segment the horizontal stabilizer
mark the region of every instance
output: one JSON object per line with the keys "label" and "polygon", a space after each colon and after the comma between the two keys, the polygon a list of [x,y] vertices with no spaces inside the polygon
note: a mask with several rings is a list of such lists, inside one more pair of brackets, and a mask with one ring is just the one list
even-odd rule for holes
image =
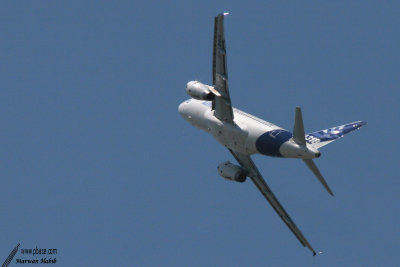
{"label": "horizontal stabilizer", "polygon": [[346,134],[358,129],[363,126],[367,124],[368,123],[361,121],[357,121],[359,122],[355,122],[339,126],[338,126],[323,130],[307,134],[306,136],[306,140],[308,144],[310,144],[317,149],[326,145],[338,139],[343,137]]}
{"label": "horizontal stabilizer", "polygon": [[303,160],[309,168],[314,174],[316,177],[321,183],[328,192],[330,195],[334,196],[334,195],[332,191],[329,187],[324,178],[315,164],[312,159],[305,159]]}

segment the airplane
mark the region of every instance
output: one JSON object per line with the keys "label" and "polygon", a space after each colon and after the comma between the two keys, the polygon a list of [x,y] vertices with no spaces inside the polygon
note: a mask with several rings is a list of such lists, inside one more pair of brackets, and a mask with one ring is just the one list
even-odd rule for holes
{"label": "airplane", "polygon": [[302,159],[330,195],[335,196],[312,159],[320,157],[319,149],[324,146],[363,126],[367,122],[359,121],[323,130],[305,134],[301,109],[296,106],[295,111],[293,133],[278,126],[233,107],[231,101],[229,93],[225,38],[224,33],[224,17],[230,13],[222,13],[215,16],[214,27],[212,72],[212,86],[204,84],[198,81],[189,81],[186,86],[186,91],[191,98],[181,103],[178,108],[180,115],[187,121],[194,126],[209,133],[221,144],[227,148],[240,165],[236,165],[228,161],[221,163],[217,168],[219,175],[231,181],[243,182],[249,177],[279,216],[293,233],[303,246],[311,250],[315,257],[315,251],[275,196],[263,178],[250,156],[254,154],[258,154],[275,157]]}

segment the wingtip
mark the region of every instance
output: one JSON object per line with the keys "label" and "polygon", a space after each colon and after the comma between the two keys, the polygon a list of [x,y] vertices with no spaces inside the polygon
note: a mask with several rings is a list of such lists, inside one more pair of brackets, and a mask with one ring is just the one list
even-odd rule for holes
{"label": "wingtip", "polygon": [[226,16],[230,14],[229,12],[221,12],[223,13],[219,13],[217,16],[217,17],[220,16]]}
{"label": "wingtip", "polygon": [[363,126],[367,125],[367,122],[363,121],[356,121],[358,122],[350,123],[350,125],[351,125],[356,129],[358,129],[362,127]]}

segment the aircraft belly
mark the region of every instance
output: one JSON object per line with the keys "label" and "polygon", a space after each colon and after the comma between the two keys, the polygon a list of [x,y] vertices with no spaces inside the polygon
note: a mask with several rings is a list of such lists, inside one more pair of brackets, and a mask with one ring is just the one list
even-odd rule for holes
{"label": "aircraft belly", "polygon": [[209,131],[214,138],[220,143],[229,149],[243,153],[248,154],[246,147],[247,142],[247,137],[248,135],[246,129],[235,124],[220,121],[213,116],[211,111],[208,117],[209,125]]}
{"label": "aircraft belly", "polygon": [[268,131],[270,131],[271,127],[261,124],[258,122],[253,120],[249,120],[248,118],[237,116],[237,118],[235,121],[239,126],[240,127],[246,128],[247,132],[246,143],[245,148],[246,146],[246,154],[250,155],[253,154],[260,153],[257,149],[256,143],[258,138],[263,134]]}
{"label": "aircraft belly", "polygon": [[258,152],[256,148],[256,140],[264,131],[253,127],[255,126],[243,122],[235,120],[235,124],[220,121],[212,115],[213,110],[205,113],[209,126],[207,131],[220,143],[226,147],[234,151],[249,155],[253,154]]}
{"label": "aircraft belly", "polygon": [[235,109],[235,118],[233,123],[220,120],[214,116],[214,110],[210,109],[209,102],[196,100],[191,99],[181,104],[180,109],[181,115],[194,126],[211,134],[219,143],[232,150],[248,155],[258,153],[271,156],[280,156],[279,149],[282,142],[279,137],[286,131],[271,123],[262,120],[256,117]]}

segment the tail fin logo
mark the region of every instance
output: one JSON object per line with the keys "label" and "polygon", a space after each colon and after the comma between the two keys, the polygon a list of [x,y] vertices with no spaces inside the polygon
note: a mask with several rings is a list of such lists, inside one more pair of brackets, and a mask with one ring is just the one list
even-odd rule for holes
{"label": "tail fin logo", "polygon": [[341,138],[346,134],[358,129],[364,125],[366,125],[366,122],[360,121],[356,122],[334,127],[327,129],[311,133],[306,135],[306,139],[309,144],[323,143],[326,142],[324,145],[337,139]]}

